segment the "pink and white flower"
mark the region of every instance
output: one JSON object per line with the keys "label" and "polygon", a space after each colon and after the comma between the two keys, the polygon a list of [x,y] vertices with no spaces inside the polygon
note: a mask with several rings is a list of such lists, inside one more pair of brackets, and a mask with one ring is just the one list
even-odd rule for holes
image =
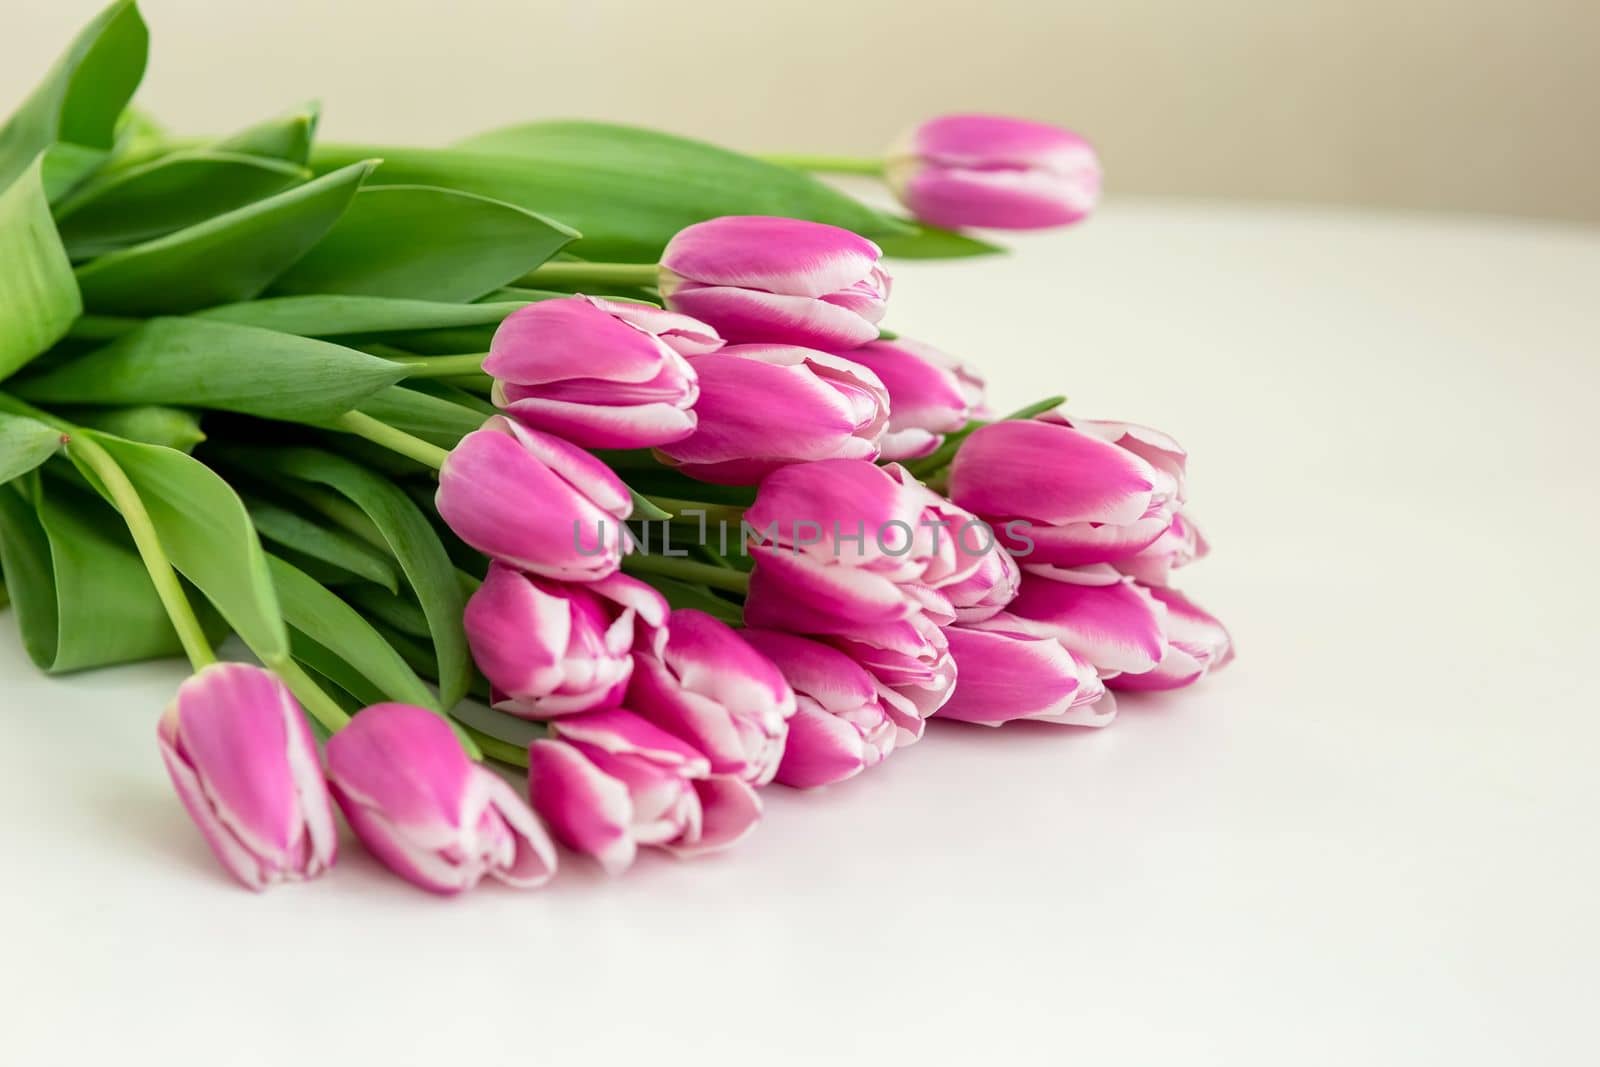
{"label": "pink and white flower", "polygon": [[885,172],[892,190],[918,219],[938,226],[956,228],[1036,229],[1068,225],[1084,218],[1097,206],[1103,174],[1095,151],[1081,136],[1059,127],[1008,117],[961,113],[931,119],[910,132],[889,152]]}
{"label": "pink and white flower", "polygon": [[[903,338],[895,341],[874,341],[844,353],[845,357],[871,370],[884,384],[890,400],[890,419],[882,441],[882,457],[888,459],[914,459],[930,454],[943,442],[944,435],[961,429],[973,415],[974,402],[972,381],[959,378],[954,361],[926,344]],[[977,404],[982,402],[982,384],[977,382]]]}
{"label": "pink and white flower", "polygon": [[776,665],[796,694],[797,711],[789,721],[788,739],[774,781],[794,788],[812,788],[843,781],[882,761],[893,749],[898,731],[896,722],[880,702],[877,685],[871,675],[846,654],[817,641],[775,631],[749,629],[741,632],[742,638]]}
{"label": "pink and white flower", "polygon": [[619,874],[633,864],[640,846],[657,846],[683,856],[729,847],[751,831],[759,819],[762,805],[754,789],[736,776],[711,776],[709,760],[692,746],[628,710],[612,709],[553,720],[550,739],[533,741],[529,747],[529,793],[532,804],[564,844],[596,858],[608,873]]}
{"label": "pink and white flower", "polygon": [[620,705],[632,673],[636,632],[665,625],[668,609],[665,600],[651,587],[619,572],[590,583],[561,583],[527,574],[497,561],[468,602],[463,622],[475,661],[494,689],[493,706],[526,719],[544,719]]}
{"label": "pink and white flower", "polygon": [[772,471],[789,464],[837,458],[875,459],[889,421],[890,399],[883,385],[871,371],[847,358],[793,345],[735,345],[692,360],[700,380],[700,395],[694,411],[699,422],[693,434],[656,449],[662,460],[690,477],[719,484],[755,484]]}
{"label": "pink and white flower", "polygon": [[698,380],[686,355],[704,354],[723,346],[714,330],[688,316],[651,307],[580,296],[531,303],[508,316],[496,332],[483,369],[495,378],[493,402],[530,426],[584,447],[621,449],[649,447],[684,438],[694,431]]}
{"label": "pink and white flower", "polygon": [[977,429],[963,443],[949,470],[950,499],[996,526],[1021,564],[1049,564],[1069,567],[1123,559],[1135,555],[1156,541],[1170,524],[1182,483],[1135,452],[1082,429],[1044,420],[1005,420]]}
{"label": "pink and white flower", "polygon": [[950,628],[947,632],[951,653],[959,671],[959,683],[949,700],[933,714],[941,718],[992,726],[1024,719],[1066,725],[1104,726],[1116,716],[1116,705],[1092,666],[1052,638],[999,628],[992,622],[987,629]]}
{"label": "pink and white flower", "polygon": [[514,789],[493,772],[470,759],[443,718],[424,708],[389,702],[365,708],[327,742],[328,776],[334,795],[351,826],[366,847],[390,869],[423,889],[448,896],[472,888],[486,875],[516,888],[533,888],[552,878],[558,865],[555,851],[542,825]]}
{"label": "pink and white flower", "polygon": [[158,738],[162,756],[177,793],[216,857],[233,876],[250,889],[260,891],[277,884],[316,877],[334,863],[337,851],[337,832],[313,737],[298,703],[275,674],[241,662],[208,665],[183,683],[158,724]]}
{"label": "pink and white flower", "polygon": [[691,225],[674,236],[662,254],[659,289],[668,307],[709,324],[733,343],[770,342],[833,349],[851,348],[876,338],[890,288],[890,277],[880,265],[881,251],[873,242],[838,227],[797,219],[760,216],[726,216]]}
{"label": "pink and white flower", "polygon": [[443,463],[435,503],[440,516],[463,541],[484,554],[540,576],[564,580],[593,581],[615,572],[628,546],[625,521],[633,507],[627,487],[598,459],[561,439],[528,428],[505,416],[494,416],[480,429],[465,436]]}
{"label": "pink and white flower", "polygon": [[758,786],[771,782],[782,757],[790,718],[796,711],[795,695],[777,667],[725,623],[699,610],[681,609],[671,613],[665,626],[656,630],[635,654],[635,669],[625,703],[630,710],[691,745],[708,758],[712,774],[731,775]]}

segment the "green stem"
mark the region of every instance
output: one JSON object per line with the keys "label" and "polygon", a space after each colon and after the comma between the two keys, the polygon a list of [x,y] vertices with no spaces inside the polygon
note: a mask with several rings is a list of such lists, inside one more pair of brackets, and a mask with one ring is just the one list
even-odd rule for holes
{"label": "green stem", "polygon": [[360,412],[350,411],[340,416],[332,423],[333,427],[353,434],[407,457],[435,470],[440,469],[449,454],[448,450],[441,448]]}
{"label": "green stem", "polygon": [[845,156],[796,154],[764,154],[757,157],[767,162],[794,169],[816,172],[878,176],[883,175],[885,164],[883,159]]}
{"label": "green stem", "polygon": [[501,762],[524,768],[528,767],[528,754],[526,749],[506,741],[493,737],[458,720],[454,720],[455,725],[474,741],[483,754]]}
{"label": "green stem", "polygon": [[647,498],[651,503],[676,517],[682,516],[688,511],[703,512],[706,523],[725,522],[736,525],[742,522],[745,514],[745,508],[734,505],[717,504],[652,495]]}
{"label": "green stem", "polygon": [[547,262],[518,279],[513,286],[536,288],[554,286],[574,288],[595,287],[647,288],[657,286],[659,266],[652,264],[601,263],[569,261]]}
{"label": "green stem", "polygon": [[622,565],[624,570],[634,574],[662,576],[742,594],[748,593],[750,576],[743,572],[693,560],[635,553],[623,557]]}
{"label": "green stem", "polygon": [[336,702],[290,657],[285,656],[266,663],[286,684],[307,712],[331,733],[336,732],[349,722],[350,718]]}
{"label": "green stem", "polygon": [[433,378],[480,374],[486,352],[454,355],[383,355],[389,361],[404,364],[408,367],[407,378]]}
{"label": "green stem", "polygon": [[4,396],[4,406],[43,422],[62,433],[66,450],[92,471],[123,518],[164,609],[192,666],[197,671],[215,662],[216,657],[195,614],[176,572],[161,545],[156,529],[135,487],[113,457],[78,427],[12,397]]}

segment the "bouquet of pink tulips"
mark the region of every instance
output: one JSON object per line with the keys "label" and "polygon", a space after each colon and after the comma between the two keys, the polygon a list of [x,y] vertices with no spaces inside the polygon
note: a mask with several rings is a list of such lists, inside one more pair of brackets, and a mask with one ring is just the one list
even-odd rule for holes
{"label": "bouquet of pink tulips", "polygon": [[[649,131],[574,122],[521,125],[441,149],[317,145],[309,109],[211,140],[173,139],[127,105],[145,67],[146,28],[130,0],[97,17],[0,131],[0,563],[20,637],[39,669],[58,673],[181,653],[195,668],[157,725],[158,745],[182,803],[224,866],[252,889],[320,874],[336,860],[336,806],[363,845],[392,870],[427,890],[453,894],[483,879],[536,887],[556,873],[558,843],[620,873],[645,845],[687,856],[732,845],[758,823],[763,787],[820,788],[857,776],[921,739],[928,719],[1105,726],[1115,715],[1114,691],[1179,689],[1228,661],[1227,631],[1170,583],[1206,547],[1185,511],[1185,452],[1158,430],[1066,414],[1054,396],[997,419],[970,364],[880,329],[891,289],[884,257],[995,252],[961,227],[1038,228],[1081,220],[1098,197],[1099,166],[1086,142],[1063,130],[1010,119],[961,115],[928,121],[883,160],[758,159]],[[884,213],[817,181],[808,168],[881,174],[913,217]],[[218,661],[217,645],[231,636],[255,663]]]}

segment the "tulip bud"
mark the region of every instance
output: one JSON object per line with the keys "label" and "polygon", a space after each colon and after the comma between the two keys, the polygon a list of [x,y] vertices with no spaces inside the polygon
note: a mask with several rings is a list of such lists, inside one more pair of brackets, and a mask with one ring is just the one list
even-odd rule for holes
{"label": "tulip bud", "polygon": [[1194,683],[1211,671],[1226,665],[1233,657],[1231,636],[1221,622],[1174,589],[1157,587],[1148,589],[1148,594],[1165,607],[1164,629],[1166,640],[1164,655],[1154,669],[1143,673],[1123,673],[1108,682],[1116,689],[1150,691],[1180,688]]}
{"label": "tulip bud", "polygon": [[989,622],[976,624],[979,628],[1020,629],[1033,635],[1053,637],[1108,678],[1119,672],[1144,673],[1155,668],[1167,651],[1166,612],[1160,601],[1111,566],[1104,564],[1073,569],[1038,566],[1025,569],[1019,592],[1002,614]]}
{"label": "tulip bud", "polygon": [[862,461],[837,460],[790,466],[766,478],[745,518],[759,541],[748,549],[755,562],[744,614],[748,625],[819,637],[846,652],[900,699],[885,697],[886,706],[904,726],[899,744],[910,743],[920,736],[921,720],[943,701],[955,676],[939,626],[955,621],[955,608],[937,585],[962,582],[975,573],[981,560],[961,552],[948,528],[964,515],[895,466],[880,468]]}
{"label": "tulip bud", "polygon": [[627,488],[603,463],[567,442],[528,428],[499,415],[462,439],[440,468],[436,505],[440,516],[463,541],[484,554],[543,577],[582,581],[599,579],[616,571],[626,547],[625,520],[633,507]]}
{"label": "tulip bud", "polygon": [[952,501],[995,525],[1021,564],[1049,564],[1069,567],[1128,558],[1151,545],[1170,524],[1179,482],[1131,451],[1086,432],[1057,423],[1035,420],[1004,420],[977,429],[962,444],[949,470],[949,490]]}
{"label": "tulip bud", "polygon": [[643,448],[678,440],[692,433],[696,422],[692,407],[698,395],[697,377],[684,352],[706,353],[723,345],[715,331],[689,317],[653,308],[575,296],[533,303],[509,315],[496,332],[483,369],[495,378],[493,401],[526,424],[587,448]]}
{"label": "tulip bud", "polygon": [[550,724],[552,739],[533,741],[529,748],[529,793],[533,805],[565,845],[595,857],[609,874],[618,874],[633,863],[640,845],[659,846],[682,856],[728,847],[747,834],[759,819],[762,804],[753,789],[735,776],[710,776],[708,759],[694,748],[629,711],[613,709],[557,719]]}
{"label": "tulip bud", "polygon": [[662,253],[659,289],[668,307],[709,324],[732,343],[769,342],[833,349],[851,348],[876,338],[890,288],[890,277],[879,264],[881,251],[873,242],[835,226],[795,219],[760,216],[726,216],[691,225],[674,236]]}
{"label": "tulip bud", "polygon": [[847,655],[819,642],[775,631],[745,630],[740,636],[777,666],[795,693],[797,710],[789,722],[788,740],[774,780],[789,787],[812,788],[842,781],[881,761],[893,750],[898,730],[895,722],[880,702],[874,678]]}
{"label": "tulip bud", "polygon": [[388,703],[366,707],[327,742],[328,777],[336,800],[362,843],[390,869],[425,890],[450,895],[474,887],[485,874],[518,888],[537,887],[552,878],[558,861],[548,836],[526,804],[502,778],[468,758],[446,721],[434,713],[411,705]]}
{"label": "tulip bud", "polygon": [[163,758],[179,797],[219,861],[242,883],[257,892],[280,882],[305,880],[319,875],[336,860],[337,832],[314,741],[298,704],[283,683],[263,668],[237,663],[217,663],[204,668],[183,683],[159,723],[158,740]]}
{"label": "tulip bud", "polygon": [[795,713],[795,695],[777,668],[722,621],[697,610],[677,610],[635,655],[635,671],[626,699],[627,708],[694,747],[708,758],[712,774],[732,775],[759,787],[771,781],[781,758],[787,733],[787,720]]}
{"label": "tulip bud", "polygon": [[1115,703],[1091,666],[1053,639],[1021,633],[953,627],[946,632],[960,681],[950,699],[935,713],[937,717],[993,726],[1018,719],[1073,725],[1102,726],[1115,716]]}
{"label": "tulip bud", "polygon": [[889,418],[890,398],[874,373],[848,359],[805,348],[783,345],[736,345],[692,360],[700,381],[700,396],[696,405],[697,429],[689,437],[660,447],[656,454],[686,475],[716,484],[753,484],[786,464],[835,458],[875,459]]}
{"label": "tulip bud", "polygon": [[947,228],[1041,229],[1072,224],[1087,216],[1099,200],[1102,172],[1094,149],[1079,135],[1055,126],[1007,117],[980,115],[950,115],[929,120],[902,138],[889,153],[884,173],[895,194],[920,221]]}
{"label": "tulip bud", "polygon": [[846,358],[868,368],[883,382],[890,400],[889,426],[882,440],[883,459],[912,459],[928,455],[942,443],[944,434],[960,430],[972,416],[971,386],[958,377],[952,360],[926,345],[903,338],[896,341],[875,341],[844,353]]}
{"label": "tulip bud", "polygon": [[498,562],[491,565],[485,580],[468,602],[463,623],[475,660],[494,689],[493,707],[524,718],[537,720],[620,705],[633,671],[632,651],[637,626],[660,627],[667,618],[667,602],[650,586],[620,573],[587,584],[563,583],[540,579]]}

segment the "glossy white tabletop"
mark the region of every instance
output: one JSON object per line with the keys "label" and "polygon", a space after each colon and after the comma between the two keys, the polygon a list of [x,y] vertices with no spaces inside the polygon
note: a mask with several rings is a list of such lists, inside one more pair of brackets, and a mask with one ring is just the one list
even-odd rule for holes
{"label": "glossy white tabletop", "polygon": [[864,778],[814,795],[769,791],[766,823],[736,852],[693,863],[651,858],[615,882],[574,858],[552,888],[528,895],[492,887],[443,903],[385,875],[352,844],[328,878],[255,897],[228,883],[173,799],[154,746],[154,721],[185,669],[171,662],[46,681],[24,659],[11,618],[0,619],[0,852],[5,866],[0,913],[0,1059],[21,1065],[378,1063],[809,1062],[1260,1064],[1595,1062],[1592,1002],[1600,975],[1596,763],[1600,756],[1600,487],[1593,442],[1600,399],[1600,232],[1492,221],[1117,202],[1086,228],[1022,241],[1010,259],[898,266],[889,325],[982,363],[1000,409],[1064,390],[1078,413],[1146,421],[1171,431],[1191,449],[1191,506],[1216,548],[1182,583],[1234,629],[1240,658],[1194,691],[1128,700],[1109,729],[941,727]]}

